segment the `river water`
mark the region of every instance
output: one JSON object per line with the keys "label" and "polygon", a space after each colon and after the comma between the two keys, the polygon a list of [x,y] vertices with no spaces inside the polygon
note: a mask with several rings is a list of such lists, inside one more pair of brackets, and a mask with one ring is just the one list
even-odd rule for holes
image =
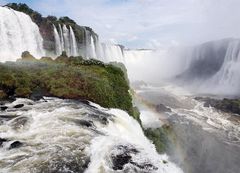
{"label": "river water", "polygon": [[54,98],[46,98],[36,102],[26,99],[18,99],[11,103],[5,103],[1,105],[1,109],[8,109],[0,111],[0,173],[82,173],[80,172],[92,173],[138,172],[143,173],[168,173],[170,172],[179,173],[183,172],[176,165],[169,160],[167,154],[159,155],[156,151],[154,145],[145,137],[141,128],[137,121],[130,117],[126,112],[116,109],[106,109],[87,101],[81,101],[65,100]]}
{"label": "river water", "polygon": [[[168,137],[171,142],[167,152],[170,156],[170,159],[176,163],[187,173],[238,173],[240,169],[240,119],[238,116],[221,112],[213,108],[204,107],[202,102],[200,102],[194,99],[195,95],[186,91],[182,88],[170,85],[156,85],[154,86],[144,86],[136,89],[137,103],[141,110],[141,118],[143,121],[143,126],[147,128],[151,127],[156,128],[165,124],[169,125],[172,129],[172,133],[168,133]],[[155,110],[154,106],[162,104],[172,109],[172,113],[160,113]]]}

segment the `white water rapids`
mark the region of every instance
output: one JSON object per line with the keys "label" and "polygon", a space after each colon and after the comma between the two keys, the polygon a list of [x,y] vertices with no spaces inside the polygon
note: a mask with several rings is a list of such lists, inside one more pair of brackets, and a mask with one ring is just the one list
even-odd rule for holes
{"label": "white water rapids", "polygon": [[[229,113],[224,113],[211,107],[204,107],[204,103],[194,99],[195,95],[175,85],[163,84],[165,85],[151,86],[143,86],[137,89],[136,90],[137,95],[143,102],[137,103],[142,113],[141,118],[143,120],[143,126],[146,128],[153,127],[157,128],[162,124],[166,124],[172,129],[168,136],[170,140],[168,152],[170,158],[182,168],[184,172],[191,173],[235,173],[239,172],[240,167],[238,163],[240,156],[240,117]],[[156,106],[162,104],[171,109],[171,112],[159,112],[154,108],[148,107],[149,103]]]}
{"label": "white water rapids", "polygon": [[[5,111],[0,111],[0,117],[1,121],[0,128],[0,139],[5,139],[0,146],[0,169],[2,173],[51,172],[65,173],[76,172],[98,173],[125,172],[142,172],[177,173],[183,172],[169,161],[167,156],[157,154],[154,146],[144,135],[137,121],[132,118],[126,113],[120,110],[114,109],[105,109],[93,103],[87,105],[86,101],[82,102],[52,98],[45,98],[47,99],[35,102],[25,99],[17,99],[14,103],[4,104],[9,108]],[[23,144],[17,147],[12,147],[13,143],[17,141]],[[13,108],[19,104],[24,104],[23,108]],[[163,163],[164,159],[168,163]]]}

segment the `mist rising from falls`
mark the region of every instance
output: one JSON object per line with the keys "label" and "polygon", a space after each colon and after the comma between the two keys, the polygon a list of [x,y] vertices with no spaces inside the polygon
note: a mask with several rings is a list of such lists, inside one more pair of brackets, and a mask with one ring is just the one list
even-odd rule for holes
{"label": "mist rising from falls", "polygon": [[182,67],[185,62],[183,61],[179,55],[179,50],[169,51],[166,49],[160,49],[158,50],[126,50],[124,51],[125,59],[125,64],[128,70],[128,73],[131,81],[140,80],[141,80],[152,83],[157,83],[162,82],[162,81],[173,77],[177,74],[178,74],[182,71]]}
{"label": "mist rising from falls", "polygon": [[132,81],[137,80],[141,80],[154,83],[171,82],[185,87],[194,92],[206,94],[227,95],[239,95],[240,81],[239,75],[240,73],[240,39],[222,39],[224,40],[213,41],[191,47],[178,47],[155,50],[125,50],[125,59],[130,78]]}
{"label": "mist rising from falls", "polygon": [[214,41],[203,44],[196,47],[192,49],[192,52],[189,57],[187,57],[188,64],[186,66],[185,71],[178,76],[178,80],[183,82],[184,85],[189,85],[191,89],[201,93],[210,93],[220,95],[218,94],[229,95],[239,95],[240,81],[239,75],[240,71],[240,61],[239,57],[240,47],[240,39],[223,39],[225,40]]}
{"label": "mist rising from falls", "polygon": [[4,7],[0,7],[0,57],[0,61],[14,61],[20,57],[23,51],[28,51],[32,54],[37,57],[40,57],[44,55],[43,44],[43,40],[39,31],[39,30],[38,26],[34,23],[32,22],[31,18],[27,15],[23,13],[15,11],[11,9]]}
{"label": "mist rising from falls", "polygon": [[219,86],[217,88],[218,92],[224,92],[228,94],[240,94],[239,90],[240,86],[240,80],[239,76],[240,72],[240,40],[234,40],[229,43],[224,60],[222,65],[219,71],[206,82],[211,84],[210,85],[210,86],[213,85]]}

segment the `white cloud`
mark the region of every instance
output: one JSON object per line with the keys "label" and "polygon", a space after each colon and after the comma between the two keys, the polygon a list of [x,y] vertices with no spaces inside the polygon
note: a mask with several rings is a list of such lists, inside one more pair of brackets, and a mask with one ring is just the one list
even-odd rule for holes
{"label": "white cloud", "polygon": [[75,20],[81,25],[86,25],[92,27],[100,36],[104,40],[113,40],[131,47],[148,47],[149,45],[160,46],[167,44],[190,44],[213,39],[219,39],[225,37],[240,37],[240,13],[238,9],[240,5],[240,0],[121,0],[56,0],[40,0],[31,4],[31,5],[44,14],[48,14],[60,16],[69,16]]}

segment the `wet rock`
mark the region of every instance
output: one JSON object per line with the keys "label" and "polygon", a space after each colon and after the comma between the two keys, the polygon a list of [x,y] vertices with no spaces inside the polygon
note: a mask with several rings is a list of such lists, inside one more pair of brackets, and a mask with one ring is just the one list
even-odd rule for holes
{"label": "wet rock", "polygon": [[3,111],[7,110],[9,108],[6,106],[0,106],[0,110]]}
{"label": "wet rock", "polygon": [[90,106],[90,102],[86,100],[82,100],[84,99],[78,101],[80,101],[80,102],[86,105]]}
{"label": "wet rock", "polygon": [[161,113],[164,112],[172,112],[172,110],[164,105],[162,104],[160,104],[156,106],[156,111]]}
{"label": "wet rock", "polygon": [[13,107],[15,108],[20,108],[24,107],[24,104],[18,104]]}
{"label": "wet rock", "polygon": [[82,120],[77,120],[75,121],[76,123],[89,128],[89,127],[93,127],[94,125],[92,121]]}
{"label": "wet rock", "polygon": [[19,141],[16,141],[12,143],[11,144],[9,148],[9,150],[18,148],[22,146],[24,144]]}
{"label": "wet rock", "polygon": [[147,163],[143,163],[139,164],[135,162],[133,162],[131,161],[130,163],[143,170],[150,170],[147,172],[150,172],[152,170],[157,170],[159,169],[152,164],[150,163],[145,162]]}
{"label": "wet rock", "polygon": [[95,118],[97,120],[101,123],[105,125],[109,124],[108,123],[108,121],[107,117],[103,116],[105,115],[95,114],[88,114],[91,118]]}
{"label": "wet rock", "polygon": [[0,115],[0,119],[12,119],[18,117],[18,115]]}
{"label": "wet rock", "polygon": [[122,170],[126,164],[130,163],[132,160],[132,154],[135,154],[139,152],[136,149],[129,146],[125,146],[121,145],[117,147],[118,153],[115,153],[111,155],[112,163],[113,165],[112,166],[113,170]]}
{"label": "wet rock", "polygon": [[116,147],[117,151],[114,151],[112,155],[111,154],[112,164],[112,169],[116,171],[121,170],[126,171],[128,170],[124,170],[124,166],[127,164],[130,164],[141,170],[143,171],[141,172],[152,172],[153,170],[157,170],[158,168],[154,166],[154,165],[147,161],[138,163],[135,161],[134,161],[132,156],[138,154],[139,152],[137,149],[132,146],[126,146],[120,145]]}
{"label": "wet rock", "polygon": [[3,143],[9,141],[7,139],[1,138],[0,139],[0,145],[1,147]]}
{"label": "wet rock", "polygon": [[165,164],[169,163],[165,160],[161,161]]}
{"label": "wet rock", "polygon": [[112,158],[113,165],[113,169],[116,170],[122,170],[124,166],[125,165],[131,161],[132,157],[132,155],[131,157],[128,153],[124,153],[122,154],[116,155],[116,156]]}
{"label": "wet rock", "polygon": [[1,124],[4,122],[11,120],[19,116],[15,115],[0,115],[0,120]]}

